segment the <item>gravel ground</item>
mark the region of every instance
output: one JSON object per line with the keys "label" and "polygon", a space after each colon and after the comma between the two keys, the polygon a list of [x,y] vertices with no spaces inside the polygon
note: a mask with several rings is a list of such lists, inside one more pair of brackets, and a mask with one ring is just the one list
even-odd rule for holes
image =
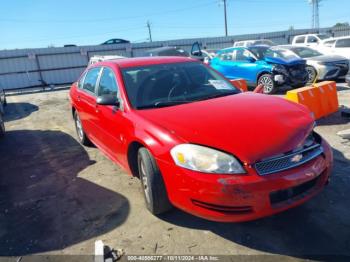
{"label": "gravel ground", "polygon": [[[151,215],[145,208],[139,180],[130,176],[104,156],[95,147],[82,147],[77,143],[66,90],[50,92],[9,96],[5,119],[7,132],[0,145],[0,256],[21,256],[33,254],[79,255],[94,254],[94,240],[101,239],[112,248],[123,248],[127,255],[134,254],[161,255],[168,254],[247,255],[274,254],[273,258],[305,259],[309,258],[318,260],[323,255],[350,255],[350,195],[348,191],[350,186],[350,144],[336,135],[339,130],[350,128],[350,124],[337,113],[319,121],[316,130],[328,140],[334,149],[335,160],[332,180],[322,193],[304,205],[277,215],[251,222],[231,224],[210,222],[184,213],[176,209],[165,215],[158,217]],[[350,107],[350,89],[343,84],[338,84],[340,103]]]}

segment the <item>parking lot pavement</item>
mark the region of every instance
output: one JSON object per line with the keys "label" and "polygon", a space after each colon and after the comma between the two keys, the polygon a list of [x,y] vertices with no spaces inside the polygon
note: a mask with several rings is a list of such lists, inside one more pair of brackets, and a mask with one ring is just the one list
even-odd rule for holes
{"label": "parking lot pavement", "polygon": [[[350,128],[349,121],[341,118],[339,112],[318,122],[317,130],[328,140],[334,149],[335,162],[331,182],[322,193],[302,206],[274,216],[251,222],[232,224],[210,222],[184,213],[176,209],[165,215],[158,217],[153,216],[146,210],[138,179],[131,177],[105,157],[95,147],[83,147],[78,144],[70,111],[67,91],[50,92],[7,97],[9,103],[6,116],[7,134],[0,144],[0,255],[24,255],[37,253],[58,254],[93,254],[94,240],[101,239],[112,248],[123,248],[127,254],[230,254],[238,255],[267,254],[284,255],[299,258],[313,258],[318,255],[350,255],[350,144],[336,135],[339,130]],[[350,91],[345,85],[339,85],[340,103],[350,105]]]}

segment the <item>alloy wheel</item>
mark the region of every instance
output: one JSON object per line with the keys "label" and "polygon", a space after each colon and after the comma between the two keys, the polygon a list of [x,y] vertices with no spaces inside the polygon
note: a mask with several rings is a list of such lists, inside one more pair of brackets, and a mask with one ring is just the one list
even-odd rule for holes
{"label": "alloy wheel", "polygon": [[145,165],[143,160],[141,158],[140,167],[140,171],[142,182],[143,188],[147,203],[149,203],[151,202],[150,195],[150,189],[148,185],[148,179],[146,173]]}
{"label": "alloy wheel", "polygon": [[316,77],[316,73],[314,69],[311,67],[306,67],[306,70],[308,74],[308,83],[313,83],[313,81],[314,81]]}
{"label": "alloy wheel", "polygon": [[273,81],[270,77],[266,76],[262,76],[259,82],[260,85],[261,83],[264,87],[264,92],[266,93],[270,93],[273,89],[273,85],[274,87]]}
{"label": "alloy wheel", "polygon": [[78,136],[81,141],[82,141],[84,137],[84,133],[80,118],[79,117],[77,113],[76,115],[76,127]]}

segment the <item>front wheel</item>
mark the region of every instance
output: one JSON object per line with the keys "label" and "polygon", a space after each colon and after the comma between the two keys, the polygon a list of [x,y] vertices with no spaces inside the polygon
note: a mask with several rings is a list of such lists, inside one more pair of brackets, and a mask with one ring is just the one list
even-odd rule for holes
{"label": "front wheel", "polygon": [[262,84],[264,88],[263,90],[265,94],[272,94],[277,91],[275,90],[277,89],[276,84],[274,81],[273,76],[270,74],[264,74],[260,76],[258,80],[258,85]]}
{"label": "front wheel", "polygon": [[165,212],[171,209],[172,207],[169,201],[162,175],[153,156],[151,154],[146,148],[140,148],[138,152],[138,169],[142,187],[146,203],[147,208],[152,214],[157,215]]}
{"label": "front wheel", "polygon": [[315,68],[311,66],[308,66],[307,65],[306,70],[308,74],[308,78],[307,83],[309,83],[309,84],[314,82],[317,76],[317,73]]}

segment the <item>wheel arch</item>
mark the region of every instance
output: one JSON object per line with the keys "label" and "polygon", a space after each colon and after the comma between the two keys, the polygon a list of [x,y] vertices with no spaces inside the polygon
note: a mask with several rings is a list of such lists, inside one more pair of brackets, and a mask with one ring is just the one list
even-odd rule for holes
{"label": "wheel arch", "polygon": [[127,160],[129,168],[133,177],[139,177],[138,166],[137,158],[138,154],[138,150],[142,147],[148,148],[145,144],[137,140],[133,140],[129,145],[127,151]]}

